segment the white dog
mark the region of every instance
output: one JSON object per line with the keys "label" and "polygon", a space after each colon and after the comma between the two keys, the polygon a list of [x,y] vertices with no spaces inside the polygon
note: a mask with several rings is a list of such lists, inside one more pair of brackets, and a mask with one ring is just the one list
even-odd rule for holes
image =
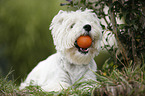
{"label": "white dog", "polygon": [[[52,34],[55,46],[56,46],[57,53],[54,54],[38,64],[29,74],[25,81],[20,85],[20,89],[23,89],[31,84],[35,85],[39,85],[44,91],[58,91],[64,88],[67,88],[73,84],[83,76],[84,76],[82,80],[79,82],[90,80],[88,79],[96,80],[96,76],[95,75],[91,70],[95,72],[97,68],[94,59],[95,55],[98,55],[101,48],[102,28],[101,30],[100,22],[95,13],[92,13],[92,10],[87,9],[84,11],[80,11],[82,10],[68,12],[64,11],[59,11],[59,12],[53,19],[50,28],[52,30]],[[83,35],[88,35],[92,38],[92,43],[90,47],[88,48],[81,48],[77,45],[76,41],[76,39]]]}

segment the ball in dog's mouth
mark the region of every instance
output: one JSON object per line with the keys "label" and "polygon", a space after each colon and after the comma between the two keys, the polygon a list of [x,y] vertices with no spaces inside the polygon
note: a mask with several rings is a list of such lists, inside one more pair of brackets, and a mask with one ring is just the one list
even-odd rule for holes
{"label": "ball in dog's mouth", "polygon": [[89,49],[89,48],[92,44],[92,38],[88,35],[84,36],[80,36],[76,41],[75,43],[76,49],[77,47],[80,52],[85,54],[88,53]]}

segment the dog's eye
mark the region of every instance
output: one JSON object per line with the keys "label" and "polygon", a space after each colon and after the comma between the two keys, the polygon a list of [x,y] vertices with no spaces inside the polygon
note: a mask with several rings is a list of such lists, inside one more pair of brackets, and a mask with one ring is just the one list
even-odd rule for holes
{"label": "dog's eye", "polygon": [[73,28],[75,24],[74,22],[70,27],[71,28]]}

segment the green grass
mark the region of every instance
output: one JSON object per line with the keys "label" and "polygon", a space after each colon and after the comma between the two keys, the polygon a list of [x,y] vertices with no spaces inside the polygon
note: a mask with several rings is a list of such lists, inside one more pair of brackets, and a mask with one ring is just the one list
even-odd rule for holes
{"label": "green grass", "polygon": [[[18,86],[16,86],[15,82],[11,80],[8,80],[8,77],[11,72],[4,78],[2,77],[0,77],[0,96],[24,96],[28,95],[37,96],[71,96],[69,95],[76,96],[94,96],[92,95],[99,96],[113,96],[111,95],[118,96],[144,96],[145,92],[145,67],[141,67],[131,68],[133,67],[126,68],[126,67],[121,70],[115,69],[111,72],[109,72],[106,74],[103,73],[105,72],[99,71],[97,73],[93,72],[95,73],[97,78],[97,82],[95,81],[89,80],[86,82],[81,82],[79,83],[77,82],[73,85],[67,89],[65,89],[59,92],[43,92],[39,86],[30,86],[23,90],[19,90]],[[75,88],[72,88],[72,86],[74,87],[75,85]],[[89,86],[89,87],[87,86],[88,84]]]}
{"label": "green grass", "polygon": [[99,84],[100,82],[101,87],[96,89],[97,94],[105,94],[110,96],[111,94],[111,96],[115,94],[115,96],[144,96],[145,92],[145,68],[144,66],[140,68],[141,67],[136,66],[135,68],[131,67],[127,68],[128,67],[124,67],[120,72],[118,69],[114,69],[112,72],[105,76],[102,76],[103,74],[103,72],[100,72],[102,75],[100,75],[96,73],[96,74],[98,78]]}

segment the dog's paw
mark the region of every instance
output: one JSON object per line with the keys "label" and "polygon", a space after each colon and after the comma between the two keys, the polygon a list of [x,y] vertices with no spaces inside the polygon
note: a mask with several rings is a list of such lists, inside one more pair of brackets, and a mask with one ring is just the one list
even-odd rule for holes
{"label": "dog's paw", "polygon": [[43,90],[48,92],[55,91],[60,91],[66,89],[70,86],[68,83],[60,82],[62,83],[58,83],[49,85],[42,86],[42,88]]}

